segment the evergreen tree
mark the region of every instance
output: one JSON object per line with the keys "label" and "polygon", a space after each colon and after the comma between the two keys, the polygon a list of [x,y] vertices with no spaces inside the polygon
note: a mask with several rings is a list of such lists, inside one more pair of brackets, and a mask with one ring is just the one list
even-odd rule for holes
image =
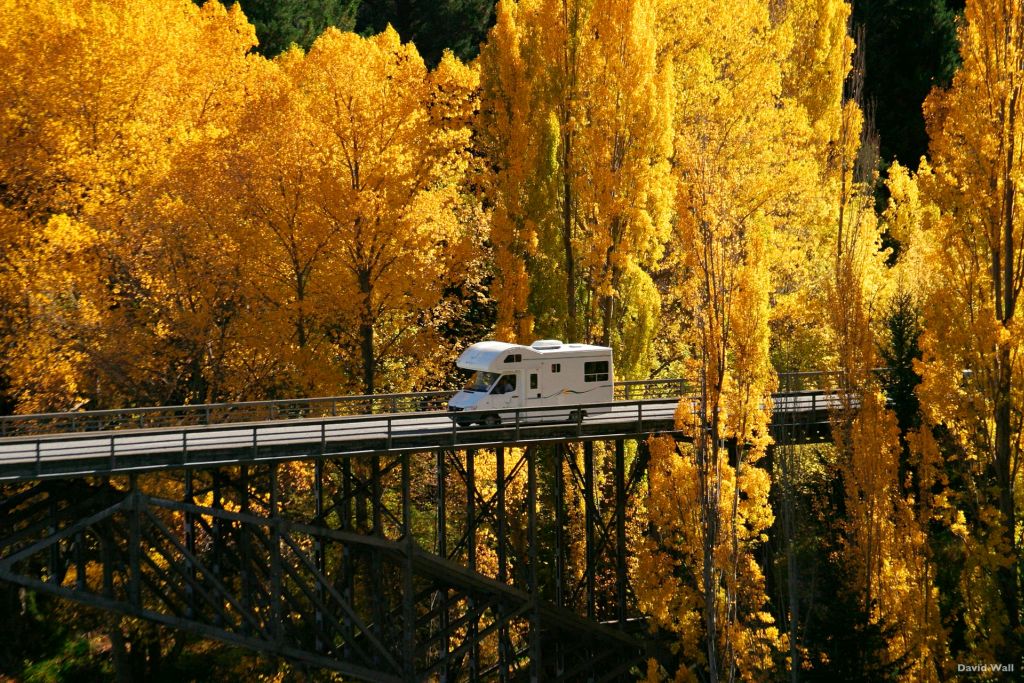
{"label": "evergreen tree", "polygon": [[[334,26],[344,31],[354,30],[356,14],[361,0],[237,0],[245,15],[255,27],[259,43],[256,50],[267,57],[272,57],[286,50],[294,43],[307,50],[316,38],[329,26]],[[200,5],[206,0],[194,0]]]}
{"label": "evergreen tree", "polygon": [[[889,641],[894,639],[897,629],[894,625],[871,620],[871,609],[877,609],[877,605],[866,607],[853,592],[845,589],[854,579],[842,561],[833,560],[823,564],[818,578],[820,591],[810,619],[811,633],[806,636],[811,647],[819,648],[813,668],[801,676],[806,681],[861,681],[894,682],[906,679],[909,669],[907,656],[891,659],[887,652]],[[840,557],[842,552],[837,547],[829,557]]]}
{"label": "evergreen tree", "polygon": [[885,375],[883,382],[888,398],[891,403],[900,428],[901,436],[920,426],[919,401],[915,394],[915,389],[922,379],[913,368],[914,361],[922,359],[919,341],[922,332],[920,312],[909,292],[899,292],[893,299],[890,309],[885,318],[888,335],[887,344],[880,348],[880,356],[889,370]]}
{"label": "evergreen tree", "polygon": [[876,124],[880,135],[881,159],[887,164],[895,158],[912,168],[926,151],[928,141],[921,104],[933,87],[947,87],[958,65],[956,30],[956,15],[963,10],[964,0],[856,0],[853,4],[853,23],[865,26],[865,48],[866,68],[865,93],[867,103],[873,102]]}
{"label": "evergreen tree", "polygon": [[357,25],[359,33],[370,34],[380,32],[389,24],[399,33],[403,40],[414,42],[427,65],[432,66],[439,62],[445,49],[449,49],[462,60],[469,60],[475,57],[490,28],[494,22],[496,0],[362,0],[358,12]]}

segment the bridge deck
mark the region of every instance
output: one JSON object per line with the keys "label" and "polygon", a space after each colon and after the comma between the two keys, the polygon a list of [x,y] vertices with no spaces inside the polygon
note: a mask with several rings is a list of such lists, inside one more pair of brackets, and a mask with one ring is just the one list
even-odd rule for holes
{"label": "bridge deck", "polygon": [[[136,472],[161,469],[323,457],[339,457],[456,448],[479,448],[618,438],[637,438],[676,431],[674,417],[680,398],[624,401],[579,406],[588,411],[587,416],[574,422],[552,421],[552,409],[524,409],[503,411],[503,423],[496,427],[458,426],[452,414],[440,411],[314,418],[280,419],[254,422],[30,435],[0,438],[0,481]],[[828,411],[841,407],[838,395],[818,390],[777,394],[774,398],[773,434],[778,439],[817,439],[828,424]]]}

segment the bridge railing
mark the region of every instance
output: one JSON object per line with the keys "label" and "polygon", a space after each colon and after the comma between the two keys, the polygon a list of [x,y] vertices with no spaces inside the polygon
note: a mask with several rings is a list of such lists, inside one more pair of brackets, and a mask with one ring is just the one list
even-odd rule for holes
{"label": "bridge railing", "polygon": [[443,409],[452,392],[439,391],[361,396],[341,396],[294,399],[132,408],[5,416],[0,419],[0,437],[37,434],[103,431],[118,429],[139,429],[271,421],[286,419],[330,417],[379,413],[419,412]]}
{"label": "bridge railing", "polygon": [[[0,438],[44,434],[90,432],[124,429],[142,429],[272,421],[288,419],[334,417],[379,414],[415,413],[444,411],[454,391],[420,392],[348,396],[150,407],[17,415],[0,417]],[[622,381],[615,384],[615,400],[646,400],[676,398],[690,391],[687,382],[679,379]]]}
{"label": "bridge railing", "polygon": [[[0,438],[49,434],[71,433],[260,422],[307,418],[324,418],[378,414],[400,414],[444,411],[454,391],[423,392],[346,396],[132,408],[0,416]],[[697,387],[682,378],[615,382],[614,395],[616,401],[665,400],[695,393]],[[832,390],[836,385],[839,373],[823,372],[798,372],[779,374],[779,391],[783,393]]]}

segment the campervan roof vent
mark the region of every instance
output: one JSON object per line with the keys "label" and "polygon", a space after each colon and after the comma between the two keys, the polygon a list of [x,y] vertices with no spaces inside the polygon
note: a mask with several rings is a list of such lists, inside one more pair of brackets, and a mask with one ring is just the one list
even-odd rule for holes
{"label": "campervan roof vent", "polygon": [[531,348],[538,350],[558,349],[562,346],[562,342],[558,340],[543,339],[535,341],[531,344]]}

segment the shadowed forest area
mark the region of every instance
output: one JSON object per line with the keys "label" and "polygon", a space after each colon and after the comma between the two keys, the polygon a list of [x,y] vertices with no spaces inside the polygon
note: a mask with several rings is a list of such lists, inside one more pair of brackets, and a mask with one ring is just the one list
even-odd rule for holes
{"label": "shadowed forest area", "polygon": [[[958,679],[958,666],[998,663],[1024,669],[1024,492],[1021,485],[1024,413],[1024,6],[1002,0],[251,0],[232,5],[184,0],[0,0],[0,414],[431,390],[458,386],[454,360],[466,346],[486,338],[527,344],[543,337],[612,347],[616,379],[686,378],[699,390],[699,411],[676,413],[680,438],[650,438],[648,474],[630,512],[630,575],[637,605],[673,657],[634,673],[651,681],[937,681]],[[342,680],[330,674],[5,586],[0,589],[0,680]],[[773,444],[768,434],[772,395],[783,373],[829,370],[842,404],[831,417],[832,444]],[[285,465],[295,491],[311,483],[309,465]],[[612,454],[598,449],[598,479],[608,485]],[[414,497],[434,495],[427,480],[414,482]],[[995,670],[971,674],[979,680],[1007,679]]]}

